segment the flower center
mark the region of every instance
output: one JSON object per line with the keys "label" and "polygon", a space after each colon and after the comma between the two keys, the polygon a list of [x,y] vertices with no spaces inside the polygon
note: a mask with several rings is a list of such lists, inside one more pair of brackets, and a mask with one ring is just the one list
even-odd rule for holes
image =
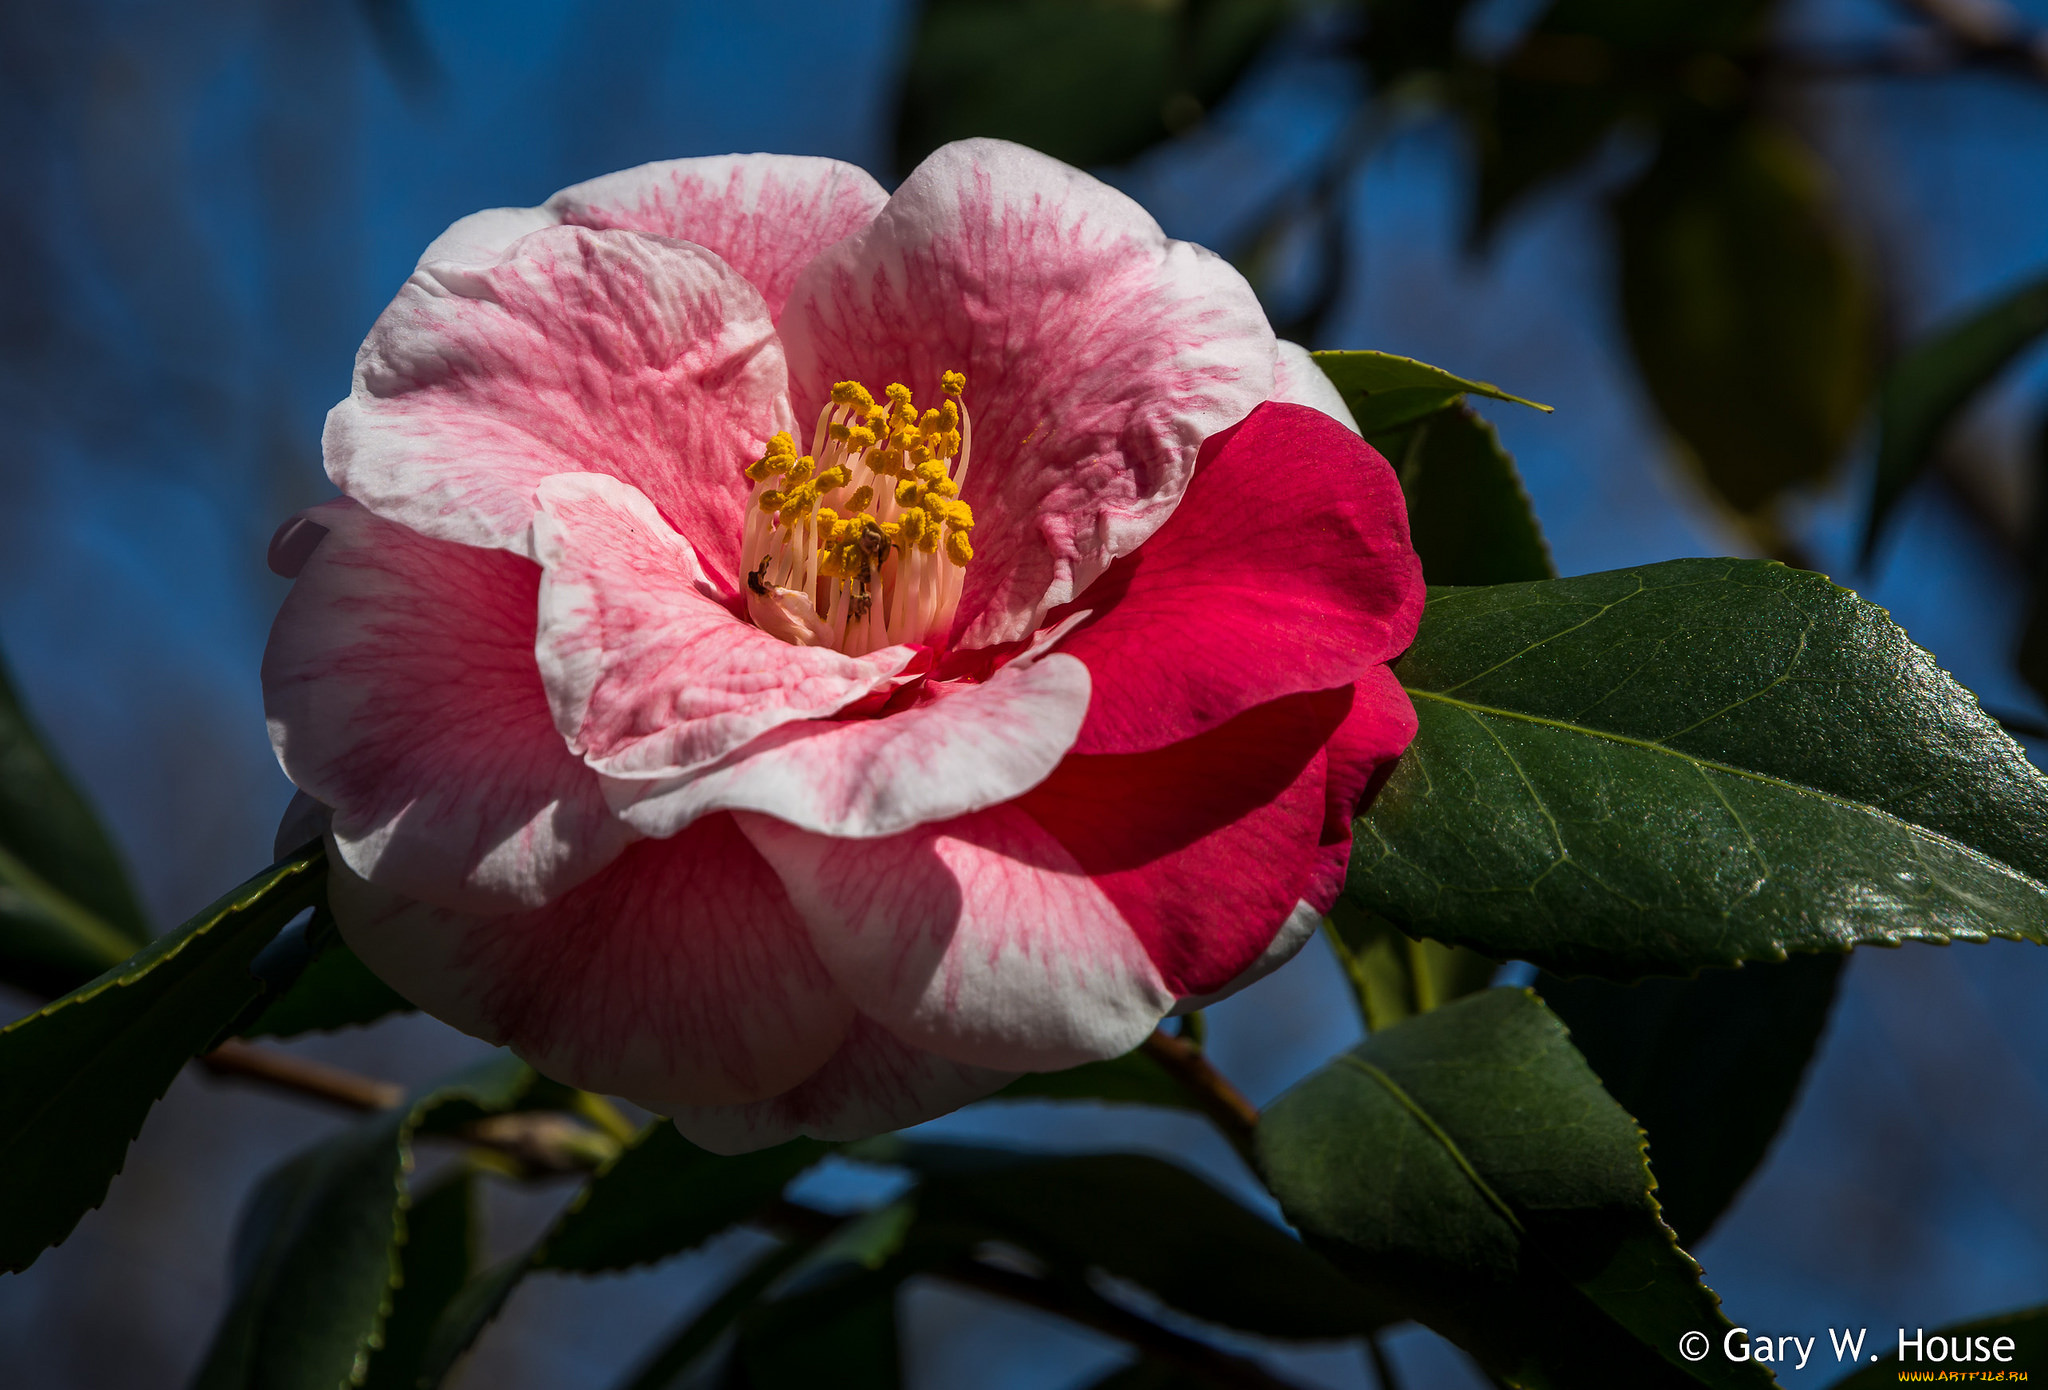
{"label": "flower center", "polygon": [[964,375],[950,370],[941,376],[941,405],[919,412],[907,386],[891,384],[881,404],[857,381],[836,384],[815,428],[812,453],[800,457],[788,432],[772,437],[764,456],[744,469],[754,488],[743,540],[749,616],[761,629],[796,645],[829,646],[854,656],[899,643],[929,643],[949,628],[960,600],[974,517],[959,495],[968,467],[971,430],[961,398]]}

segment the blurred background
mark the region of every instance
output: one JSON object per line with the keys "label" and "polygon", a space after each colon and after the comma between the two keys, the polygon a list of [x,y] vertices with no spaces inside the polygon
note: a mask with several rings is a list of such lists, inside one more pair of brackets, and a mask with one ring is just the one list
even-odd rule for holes
{"label": "blurred background", "polygon": [[[1170,232],[1229,254],[1255,281],[1276,324],[1313,347],[1368,347],[1415,356],[1558,407],[1555,415],[1491,406],[1566,575],[1688,554],[1769,554],[1822,570],[1880,602],[2040,755],[2047,642],[2026,641],[2044,554],[2048,292],[2018,293],[2048,276],[2048,8],[1999,0],[950,0],[756,6],[647,0],[4,0],[0,30],[0,642],[30,711],[103,813],[161,930],[265,863],[287,788],[265,741],[256,668],[283,585],[262,564],[276,522],[327,495],[318,434],[364,332],[436,232],[475,208],[539,203],[560,186],[655,158],[755,150],[836,156],[893,184],[932,143],[970,133],[1009,135],[1096,170],[1148,206]],[[1695,1252],[1736,1322],[1765,1333],[1927,1326],[2048,1300],[2048,952],[1998,945],[1857,954],[1790,1121],[1751,1185]],[[0,1378],[12,1387],[120,1387],[182,1384],[221,1312],[238,1203],[261,1170],[341,1122],[313,1106],[188,1073],[151,1117],[107,1205],[25,1275],[0,1278]],[[465,1372],[468,1386],[609,1386],[743,1254],[744,1235],[654,1270],[603,1280],[530,1279]],[[915,1285],[904,1309],[909,1384],[999,1390],[1090,1385],[1126,1355],[1116,1344],[1040,1315]],[[1212,1056],[1258,1101],[1272,1097],[1360,1032],[1334,964],[1322,946],[1213,1014]],[[1179,1158],[1250,1194],[1246,1173],[1198,1121],[1125,1108],[978,1106],[933,1128],[1066,1147],[1135,1147]],[[416,1016],[293,1046],[408,1083],[462,1061],[476,1046]],[[1484,1385],[1458,1352],[1413,1327],[1388,1343],[1406,1390]],[[1358,1348],[1250,1348],[1306,1385],[1374,1385]],[[564,1193],[500,1191],[494,1244],[514,1249]],[[804,1180],[813,1201],[860,1204],[873,1184],[846,1166]],[[1783,1380],[1823,1385],[1833,1361]],[[0,992],[0,1019],[32,1002]]]}

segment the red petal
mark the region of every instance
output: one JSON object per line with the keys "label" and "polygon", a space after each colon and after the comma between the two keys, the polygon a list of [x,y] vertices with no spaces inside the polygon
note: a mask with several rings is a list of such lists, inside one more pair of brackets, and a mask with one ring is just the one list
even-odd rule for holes
{"label": "red petal", "polygon": [[1084,660],[1095,679],[1094,700],[1074,751],[1087,754],[1131,753],[1160,748],[1216,727],[1243,711],[1286,695],[1347,685],[1406,649],[1419,621],[1424,589],[1420,566],[1409,542],[1405,505],[1391,467],[1356,435],[1328,416],[1302,406],[1269,403],[1211,439],[1177,512],[1139,551],[1120,560],[1072,605],[1096,614],[1057,648]]}
{"label": "red petal", "polygon": [[1253,709],[1200,736],[1152,752],[1068,757],[1048,781],[1017,802],[1061,843],[1126,919],[1177,996],[1205,994],[1222,988],[1260,956],[1309,886],[1318,863],[1329,808],[1325,745],[1347,721],[1354,692],[1342,688],[1287,697]]}

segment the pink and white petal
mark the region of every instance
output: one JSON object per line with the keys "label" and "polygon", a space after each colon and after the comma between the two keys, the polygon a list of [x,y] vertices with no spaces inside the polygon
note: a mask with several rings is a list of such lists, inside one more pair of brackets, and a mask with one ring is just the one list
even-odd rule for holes
{"label": "pink and white petal", "polygon": [[764,816],[742,815],[740,825],[782,877],[833,977],[860,1009],[906,1042],[958,1062],[1003,1070],[1052,1070],[1125,1053],[1145,1038],[1176,999],[1135,932],[1071,854],[1016,807],[999,807],[878,841],[851,841],[805,832]]}
{"label": "pink and white petal", "polygon": [[605,780],[606,792],[619,815],[644,833],[661,837],[716,809],[760,812],[803,830],[864,841],[891,836],[924,823],[946,820],[1010,800],[1050,775],[1071,745],[1089,706],[1089,674],[1079,661],[1055,653],[1028,664],[1014,661],[983,683],[971,684],[911,709],[874,718],[806,721],[776,728],[718,765],[689,777],[656,781]]}
{"label": "pink and white petal", "polygon": [[522,557],[424,538],[343,498],[306,514],[328,532],[307,560],[272,629],[261,672],[271,740],[288,778],[332,811],[338,854],[356,872],[386,888],[460,911],[500,912],[542,904],[597,872],[637,836],[609,812],[597,777],[566,749],[552,721],[531,646],[540,570]]}
{"label": "pink and white petal", "polygon": [[1354,416],[1338,390],[1304,347],[1287,340],[1277,340],[1273,401],[1308,406],[1332,417],[1354,433],[1361,433]]}
{"label": "pink and white petal", "polygon": [[749,486],[741,471],[774,431],[793,428],[781,349],[759,291],[704,248],[628,232],[552,226],[524,235],[494,260],[429,262],[417,270],[378,321],[359,352],[351,395],[330,412],[323,441],[328,472],[337,487],[378,514],[440,539],[526,552],[536,484],[564,472],[606,472],[642,490],[675,530],[690,537],[709,576],[722,593],[737,594],[740,527]]}
{"label": "pink and white petal", "polygon": [[870,223],[887,200],[887,193],[863,168],[835,160],[806,156],[735,154],[654,162],[562,189],[549,200],[545,209],[561,222],[598,228],[619,228],[695,243],[713,251],[757,287],[774,317],[780,315],[800,271],[824,249]]}
{"label": "pink and white petal", "polygon": [[1323,921],[1323,913],[1304,900],[1298,902],[1268,946],[1250,965],[1220,988],[1206,994],[1185,996],[1177,1002],[1171,1014],[1178,1016],[1204,1009],[1237,993],[1266,977],[1291,960],[1316,933]]}
{"label": "pink and white petal", "polygon": [[1410,544],[1405,506],[1394,472],[1372,448],[1332,418],[1296,404],[1266,404],[1209,442],[1177,512],[1140,552],[1119,562],[1077,605],[1095,611],[1058,649],[1087,662],[1095,679],[1095,697],[1075,751],[1087,754],[1129,753],[1158,748],[1200,734],[1257,705],[1294,693],[1344,686],[1404,651],[1414,636],[1425,594],[1420,564]]}
{"label": "pink and white petal", "polygon": [[1222,988],[1262,956],[1305,894],[1316,868],[1327,817],[1326,745],[1344,721],[1353,693],[1347,689],[1285,697],[1254,709],[1201,736],[1142,754],[1070,756],[1050,779],[1015,803],[1063,847],[1130,926],[1176,996],[1207,994]]}
{"label": "pink and white petal", "polygon": [[852,1006],[833,984],[779,881],[727,815],[705,819],[674,839],[636,844],[596,878],[540,911],[491,918],[452,913],[385,892],[338,868],[331,897],[343,938],[383,980],[422,1008],[465,1032],[510,1046],[543,1073],[566,1084],[625,1097],[652,1110],[748,1103],[783,1093],[820,1069],[839,1048],[853,1017]]}
{"label": "pink and white petal", "polygon": [[900,645],[855,658],[824,647],[800,647],[779,640],[737,616],[715,596],[690,543],[671,528],[642,493],[610,476],[585,473],[548,478],[536,489],[535,551],[545,571],[539,597],[538,662],[559,732],[593,769],[612,777],[639,778],[685,775],[707,767],[777,727],[830,715],[890,684],[917,653]]}
{"label": "pink and white petal", "polygon": [[866,1138],[933,1119],[993,1094],[1015,1078],[1016,1073],[963,1065],[910,1046],[870,1019],[857,1016],[839,1050],[818,1072],[785,1094],[746,1106],[678,1108],[671,1118],[685,1138],[711,1152],[728,1155],[754,1151],[804,1136],[837,1143]]}
{"label": "pink and white petal", "polygon": [[418,259],[417,266],[422,267],[435,263],[448,263],[458,267],[488,265],[496,262],[518,239],[531,232],[557,225],[560,219],[547,208],[504,207],[483,210],[461,218],[432,241]]}
{"label": "pink and white petal", "polygon": [[1236,421],[1271,395],[1276,341],[1248,284],[1228,263],[1198,246],[1169,239],[1137,203],[1092,177],[1024,147],[992,139],[943,146],[914,170],[869,227],[826,251],[804,271],[779,322],[789,354],[793,396],[800,419],[819,409],[836,379],[857,378],[877,390],[895,380],[935,399],[943,370],[963,370],[974,444],[962,495],[976,509],[975,552],[954,630],[955,646],[982,646],[1027,636],[1048,608],[1070,600],[1116,558],[1142,543],[1173,510],[1206,436]]}
{"label": "pink and white petal", "polygon": [[1414,737],[1419,724],[1411,699],[1389,667],[1375,669],[1355,684],[1349,714],[1328,743],[1325,819],[1316,865],[1303,896],[1319,912],[1328,912],[1341,891],[1348,871],[1354,819],[1369,805]]}

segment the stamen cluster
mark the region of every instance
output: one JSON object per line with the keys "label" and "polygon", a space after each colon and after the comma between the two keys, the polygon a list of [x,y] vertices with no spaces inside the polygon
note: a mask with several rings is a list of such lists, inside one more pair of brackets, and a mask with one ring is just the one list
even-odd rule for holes
{"label": "stamen cluster", "polygon": [[941,376],[941,405],[919,412],[909,387],[892,383],[879,403],[860,382],[838,382],[816,425],[812,453],[800,456],[788,432],[776,433],[763,456],[744,469],[755,487],[744,539],[750,616],[762,628],[799,645],[830,645],[853,656],[898,643],[928,642],[948,628],[959,603],[965,565],[972,559],[973,512],[961,498],[972,432],[961,398],[964,375],[949,370]]}

